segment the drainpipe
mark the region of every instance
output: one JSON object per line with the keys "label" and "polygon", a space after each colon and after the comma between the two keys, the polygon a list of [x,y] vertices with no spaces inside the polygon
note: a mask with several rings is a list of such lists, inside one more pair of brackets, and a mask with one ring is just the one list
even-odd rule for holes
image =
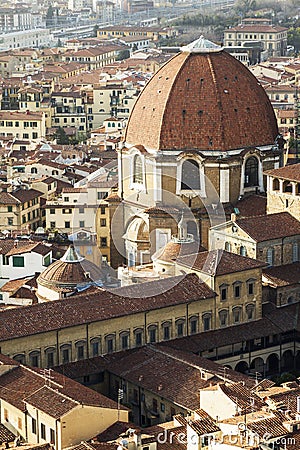
{"label": "drainpipe", "polygon": [[60,446],[59,447],[58,438],[58,424],[60,424],[60,419],[58,419],[56,420],[55,433],[55,449],[58,450]]}
{"label": "drainpipe", "polygon": [[26,408],[25,413],[25,438],[27,443],[28,441],[28,422],[27,424],[28,416],[28,412]]}

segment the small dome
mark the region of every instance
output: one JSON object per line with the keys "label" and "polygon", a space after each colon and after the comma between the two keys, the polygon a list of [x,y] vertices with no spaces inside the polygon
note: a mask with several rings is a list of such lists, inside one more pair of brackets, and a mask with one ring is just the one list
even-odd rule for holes
{"label": "small dome", "polygon": [[74,291],[77,286],[81,286],[85,284],[89,284],[93,281],[102,282],[106,279],[106,273],[100,268],[93,263],[80,256],[72,244],[61,259],[56,261],[41,273],[37,279],[37,284],[56,291],[70,293]]}
{"label": "small dome", "polygon": [[195,241],[181,243],[173,239],[168,242],[165,246],[158,250],[152,257],[152,259],[154,262],[159,260],[169,262],[173,262],[180,256],[189,255],[199,251],[199,242]]}

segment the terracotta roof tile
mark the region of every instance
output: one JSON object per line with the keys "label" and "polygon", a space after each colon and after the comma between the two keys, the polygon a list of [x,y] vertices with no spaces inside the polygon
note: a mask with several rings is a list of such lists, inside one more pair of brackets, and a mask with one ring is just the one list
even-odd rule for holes
{"label": "terracotta roof tile", "polygon": [[238,219],[234,222],[241,228],[252,238],[257,242],[261,242],[291,236],[300,235],[300,222],[286,211],[281,213],[278,213],[241,219]]}
{"label": "terracotta roof tile", "polygon": [[14,441],[15,437],[15,435],[10,431],[2,424],[0,424],[0,441],[1,443],[6,442],[10,442]]}
{"label": "terracotta roof tile", "polygon": [[267,433],[270,438],[277,438],[281,436],[284,436],[288,434],[288,430],[283,426],[282,422],[279,418],[276,417],[266,418],[262,420],[254,421],[247,424],[247,428],[252,431],[262,439]]}
{"label": "terracotta roof tile", "polygon": [[213,276],[223,275],[231,273],[265,267],[266,264],[254,259],[231,253],[224,250],[216,250],[208,252],[203,252],[196,254],[190,254],[185,256],[181,256],[177,259],[177,263],[184,266],[191,267],[195,270],[198,270]]}
{"label": "terracotta roof tile", "polygon": [[238,218],[243,217],[251,217],[253,216],[266,215],[267,197],[260,195],[249,195],[240,200],[235,204],[234,205],[235,208],[238,208],[239,212]]}
{"label": "terracotta roof tile", "polygon": [[267,268],[263,269],[263,274],[271,283],[277,287],[290,286],[288,285],[299,284],[300,280],[300,262],[296,262],[294,263],[280,266],[272,267]]}
{"label": "terracotta roof tile", "polygon": [[[167,344],[162,347],[158,346],[149,346],[138,349],[135,349],[104,356],[108,371],[139,386],[163,397],[183,407],[194,411],[199,409],[199,389],[207,387],[224,381],[224,367],[221,365],[207,359],[171,348]],[[226,372],[226,379],[232,383],[243,382],[250,387],[254,386],[255,381],[244,375],[229,369]],[[101,367],[103,365],[102,358],[94,358],[95,364],[98,360]],[[202,374],[208,374],[207,378]]]}
{"label": "terracotta roof tile", "polygon": [[15,191],[11,194],[21,203],[25,203],[29,201],[39,197],[43,195],[43,193],[37,190],[33,189],[26,190],[22,189]]}
{"label": "terracotta roof tile", "polygon": [[[237,383],[229,385],[228,383],[222,383],[224,384],[219,384],[219,388],[235,403],[242,413],[248,411],[250,404],[254,411],[259,410],[263,407],[264,402],[253,392],[241,383]],[[250,399],[253,401],[250,403]]]}
{"label": "terracotta roof tile", "polygon": [[[196,274],[189,274],[185,276],[172,277],[164,280],[148,282],[143,284],[143,301],[141,301],[141,286],[132,286],[114,289],[111,293],[99,288],[94,289],[93,293],[84,293],[61,300],[26,307],[7,310],[0,313],[0,340],[6,340],[14,337],[25,336],[52,330],[65,328],[76,325],[108,319],[114,317],[123,317],[137,312],[156,309],[171,305],[186,303],[195,300],[212,298],[216,295],[208,286],[201,282]],[[10,327],[5,326],[10,322]],[[160,293],[156,294],[158,288]]]}
{"label": "terracotta roof tile", "polygon": [[[181,52],[175,56],[160,69],[150,80],[140,95],[134,106],[126,129],[125,140],[127,146],[142,144],[148,149],[156,150],[175,149],[220,150],[238,149],[247,147],[273,144],[278,132],[277,124],[273,109],[265,91],[259,84],[256,78],[246,67],[225,51],[210,53],[193,53]],[[248,98],[253,99],[250,105]],[[142,128],[139,123],[144,123]]]}
{"label": "terracotta roof tile", "polygon": [[276,169],[266,171],[265,174],[291,181],[300,182],[300,163],[296,164],[288,165],[284,167]]}
{"label": "terracotta roof tile", "polygon": [[26,410],[26,401],[41,410],[57,418],[64,414],[68,410],[73,408],[80,404],[92,406],[101,406],[107,408],[117,409],[117,404],[112,400],[54,371],[50,371],[50,378],[46,376],[43,369],[38,369],[30,368],[20,365],[15,365],[13,360],[11,369],[0,376],[1,398],[22,411]]}
{"label": "terracotta roof tile", "polygon": [[13,248],[6,253],[6,256],[10,256],[15,255],[32,252],[37,253],[43,256],[44,256],[51,252],[51,246],[47,246],[41,243],[31,242],[24,243],[24,245],[19,245],[20,243],[19,241],[18,244],[13,246]]}

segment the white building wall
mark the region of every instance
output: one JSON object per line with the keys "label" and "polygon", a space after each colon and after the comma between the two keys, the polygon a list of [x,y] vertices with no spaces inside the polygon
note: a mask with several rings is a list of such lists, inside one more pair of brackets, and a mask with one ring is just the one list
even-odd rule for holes
{"label": "white building wall", "polygon": [[[9,256],[9,265],[3,265],[3,259],[0,257],[1,277],[2,278],[11,280],[25,277],[35,275],[36,272],[42,272],[47,267],[43,265],[43,263],[45,257],[37,253],[33,252],[21,254],[15,256],[24,256],[24,267],[13,267],[13,256]],[[49,248],[49,252],[51,255],[52,260],[52,252]]]}

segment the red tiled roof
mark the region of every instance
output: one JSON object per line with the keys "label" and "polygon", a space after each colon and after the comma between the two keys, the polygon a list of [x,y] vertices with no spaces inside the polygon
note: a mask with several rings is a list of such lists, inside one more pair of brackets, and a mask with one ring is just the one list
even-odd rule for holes
{"label": "red tiled roof", "polygon": [[[106,355],[107,367],[108,371],[136,385],[164,398],[185,408],[194,411],[199,409],[199,389],[203,388],[223,382],[224,378],[224,369],[222,365],[213,362],[199,356],[172,349],[168,347],[168,342],[165,345],[159,348],[157,346],[145,347],[124,352],[120,352],[110,355]],[[255,384],[255,380],[229,369],[226,372],[226,379],[235,386],[243,381],[251,387]]]}
{"label": "red tiled roof", "polygon": [[32,252],[37,253],[43,256],[44,256],[51,252],[51,246],[47,246],[41,243],[32,242],[28,243],[25,242],[24,245],[19,246],[19,242],[18,241],[18,245],[14,245],[13,248],[6,253],[6,256],[10,256],[20,254]]}
{"label": "red tiled roof", "polygon": [[5,205],[16,205],[20,202],[12,195],[13,194],[4,191],[0,192],[0,204]]}
{"label": "red tiled roof", "polygon": [[231,253],[224,250],[215,250],[208,252],[204,252],[182,256],[177,259],[177,263],[181,265],[193,268],[194,270],[198,270],[213,276],[217,276],[259,268],[265,267],[266,264],[254,259]]}
{"label": "red tiled roof", "polygon": [[241,412],[245,411],[246,413],[249,409],[250,403],[250,399],[252,399],[251,407],[252,405],[253,410],[260,410],[264,403],[255,393],[241,383],[227,384],[229,383],[222,383],[224,384],[219,384],[219,388],[223,391],[225,395],[229,397],[237,406],[241,411]]}
{"label": "red tiled roof", "polygon": [[2,424],[0,424],[0,441],[1,443],[6,442],[13,442],[15,438],[15,435],[10,431]]}
{"label": "red tiled roof", "polygon": [[273,109],[265,90],[258,84],[257,79],[246,67],[225,51],[210,53],[191,53],[181,52],[175,56],[159,70],[154,75],[141,93],[134,106],[126,129],[125,140],[127,146],[141,144],[150,149],[158,150],[173,149],[224,150],[237,149],[254,146],[273,144],[278,132],[277,124]]}
{"label": "red tiled roof", "polygon": [[280,266],[265,268],[263,271],[263,273],[272,284],[278,287],[288,286],[295,284],[299,284],[300,280],[300,262],[296,262],[294,263]]}
{"label": "red tiled roof", "polygon": [[285,237],[290,236],[300,235],[300,222],[286,211],[281,213],[278,213],[241,219],[235,221],[238,226],[257,242],[262,242]]}
{"label": "red tiled roof", "polygon": [[43,195],[43,193],[37,190],[33,189],[25,190],[26,189],[21,189],[17,191],[15,191],[11,194],[21,203],[25,203],[29,201],[39,197]]}
{"label": "red tiled roof", "polygon": [[[201,282],[196,274],[189,274],[184,276],[174,277],[158,281],[154,281],[143,284],[143,301],[141,301],[141,286],[131,286],[114,289],[111,293],[96,287],[92,293],[84,293],[61,300],[35,305],[28,307],[5,310],[0,313],[0,340],[5,340],[22,336],[26,336],[52,330],[65,328],[89,322],[95,322],[115,317],[123,317],[143,311],[204,299],[212,298],[216,295],[208,286]],[[7,328],[7,323],[11,324]]]}
{"label": "red tiled roof", "polygon": [[288,434],[288,430],[283,426],[282,422],[279,418],[275,416],[275,417],[266,418],[261,420],[251,422],[247,424],[247,428],[249,429],[261,438],[264,438],[265,435],[268,434],[270,438],[277,438],[281,436],[284,436]]}
{"label": "red tiled roof", "polygon": [[238,208],[239,212],[238,218],[239,217],[248,217],[262,215],[266,214],[267,197],[265,197],[261,195],[249,195],[238,201],[233,207]]}
{"label": "red tiled roof", "polygon": [[296,164],[288,165],[286,166],[281,168],[265,171],[265,174],[291,181],[300,182],[300,163]]}
{"label": "red tiled roof", "polygon": [[16,365],[13,361],[7,364],[13,364],[10,370],[0,376],[0,397],[23,412],[26,408],[26,401],[39,409],[52,416],[57,418],[64,414],[69,410],[81,404],[86,405],[117,409],[117,404],[112,400],[52,370],[50,379],[46,377],[42,369],[29,368],[21,365]]}
{"label": "red tiled roof", "polygon": [[[262,32],[269,33],[277,33],[281,32],[286,31],[289,29],[284,27],[279,26],[271,25],[247,24],[243,24],[231,28],[225,31],[229,32],[233,31],[242,32],[247,32],[258,33]],[[259,36],[258,39],[259,41]]]}

